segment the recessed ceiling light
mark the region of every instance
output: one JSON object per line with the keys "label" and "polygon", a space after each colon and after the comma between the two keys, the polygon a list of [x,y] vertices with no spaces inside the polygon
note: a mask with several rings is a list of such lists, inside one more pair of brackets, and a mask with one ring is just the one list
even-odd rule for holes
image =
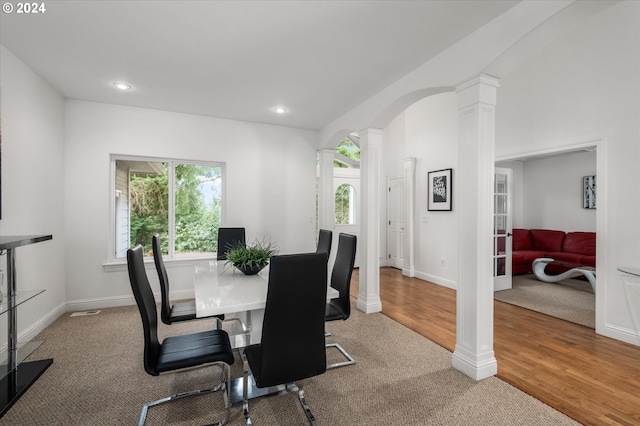
{"label": "recessed ceiling light", "polygon": [[120,82],[114,82],[113,85],[117,88],[121,90],[129,90],[133,87],[132,86],[126,83]]}
{"label": "recessed ceiling light", "polygon": [[286,107],[282,106],[278,106],[273,108],[273,111],[278,114],[285,114],[288,110]]}

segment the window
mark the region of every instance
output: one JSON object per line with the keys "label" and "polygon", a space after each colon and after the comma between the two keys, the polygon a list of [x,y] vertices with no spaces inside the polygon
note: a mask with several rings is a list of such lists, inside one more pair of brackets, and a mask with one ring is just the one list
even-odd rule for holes
{"label": "window", "polygon": [[133,157],[113,157],[115,193],[113,222],[114,236],[114,248],[113,255],[116,260],[125,258],[127,248],[142,243],[147,255],[151,255],[151,239],[156,233],[160,236],[163,254],[171,258],[185,256],[212,255],[217,249],[217,234],[221,221],[223,192],[224,164],[209,162],[195,162]]}
{"label": "window", "polygon": [[346,184],[342,184],[337,189],[335,195],[335,224],[355,224],[355,191],[353,186]]}
{"label": "window", "polygon": [[336,160],[334,160],[334,167],[338,168],[359,167],[360,157],[360,148],[349,139],[346,137],[336,149]]}

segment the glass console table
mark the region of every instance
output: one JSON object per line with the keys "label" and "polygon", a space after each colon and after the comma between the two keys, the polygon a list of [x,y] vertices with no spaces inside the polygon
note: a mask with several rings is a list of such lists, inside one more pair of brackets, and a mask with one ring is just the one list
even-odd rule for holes
{"label": "glass console table", "polygon": [[52,359],[23,362],[25,358],[38,348],[42,342],[27,342],[23,344],[18,344],[17,325],[17,307],[44,292],[45,289],[17,292],[16,267],[16,248],[52,239],[52,235],[28,235],[26,236],[0,236],[0,255],[6,251],[7,259],[7,292],[0,308],[0,314],[8,314],[8,337],[6,361],[0,364],[0,417],[2,417],[21,396],[40,376],[52,363]]}

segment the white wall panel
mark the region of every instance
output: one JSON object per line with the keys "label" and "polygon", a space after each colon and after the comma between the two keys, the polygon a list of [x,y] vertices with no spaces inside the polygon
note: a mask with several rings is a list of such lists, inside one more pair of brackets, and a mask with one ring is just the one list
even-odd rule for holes
{"label": "white wall panel", "polygon": [[[53,234],[52,240],[16,249],[16,274],[18,290],[46,289],[44,294],[18,307],[18,333],[21,340],[28,340],[57,317],[64,308],[65,296],[65,234],[63,205],[65,196],[64,183],[63,143],[64,139],[64,99],[35,73],[4,47],[0,45],[0,79],[2,124],[2,219],[0,223],[0,235]],[[0,317],[0,342],[6,342],[6,314]],[[6,270],[6,256],[0,256],[0,269]],[[6,278],[1,290],[6,294]]]}
{"label": "white wall panel", "polygon": [[[106,304],[131,303],[131,292],[126,270],[104,271],[102,265],[108,260],[109,216],[110,154],[134,155],[222,162],[226,163],[224,225],[246,227],[248,239],[272,238],[284,254],[315,250],[315,194],[316,132],[161,111],[72,100],[68,100],[66,106],[65,172],[67,176],[65,217],[68,233],[67,248],[68,270],[67,289],[69,302],[81,304],[85,301],[102,300]],[[193,290],[190,280],[171,280],[172,292],[187,295]],[[177,266],[168,266],[169,277],[185,275],[189,265]],[[157,286],[155,271],[149,270],[151,284]],[[79,253],[72,253],[75,247],[83,247]]]}

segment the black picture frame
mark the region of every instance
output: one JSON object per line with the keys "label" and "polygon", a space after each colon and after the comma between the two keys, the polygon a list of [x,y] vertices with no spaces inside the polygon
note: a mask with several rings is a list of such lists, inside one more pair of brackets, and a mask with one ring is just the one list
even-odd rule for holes
{"label": "black picture frame", "polygon": [[428,198],[427,202],[428,211],[452,211],[452,191],[453,187],[452,183],[452,168],[438,170],[428,172],[427,187],[428,185]]}
{"label": "black picture frame", "polygon": [[596,175],[590,176],[583,176],[583,208],[588,209],[596,209]]}

